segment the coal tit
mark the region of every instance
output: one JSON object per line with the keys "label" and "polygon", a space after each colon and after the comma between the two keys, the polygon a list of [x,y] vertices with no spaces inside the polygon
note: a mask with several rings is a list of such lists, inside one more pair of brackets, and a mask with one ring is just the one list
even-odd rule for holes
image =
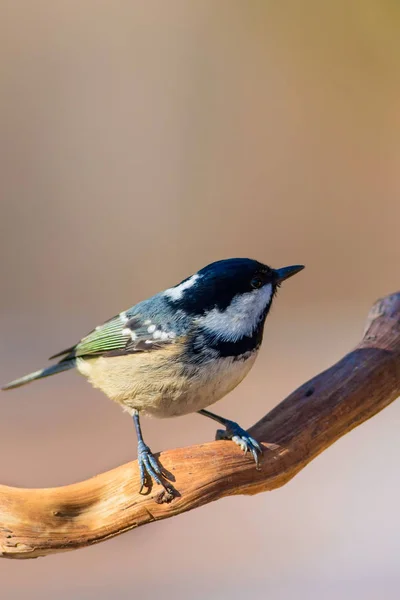
{"label": "coal tit", "polygon": [[37,379],[75,368],[110,398],[120,404],[133,417],[138,440],[138,458],[141,480],[141,492],[146,485],[150,489],[153,479],[170,493],[172,488],[164,482],[162,468],[143,439],[139,418],[141,414],[159,417],[175,417],[195,412],[214,419],[225,427],[225,431],[216,433],[218,438],[233,439],[245,452],[250,451],[257,465],[262,450],[259,444],[236,423],[209,412],[206,408],[235,388],[247,374],[253,365],[262,342],[264,324],[277,289],[282,282],[304,268],[300,265],[274,269],[254,260],[243,258],[233,258],[212,263],[178,284],[120,313],[96,328],[73,346],[51,357],[61,359],[56,364],[11,382],[3,390],[15,388]]}

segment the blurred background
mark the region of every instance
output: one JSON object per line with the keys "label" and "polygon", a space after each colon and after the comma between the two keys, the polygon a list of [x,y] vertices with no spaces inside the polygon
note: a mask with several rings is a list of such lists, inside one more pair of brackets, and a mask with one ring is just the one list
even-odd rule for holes
{"label": "blurred background", "polygon": [[[249,427],[294,388],[341,357],[360,339],[368,310],[377,297],[399,289],[400,27],[400,5],[394,0],[286,0],[130,0],[3,0],[0,5],[0,78],[1,261],[0,376],[3,383],[45,365],[48,356],[72,344],[100,322],[150,295],[174,284],[212,260],[233,256],[251,256],[276,267],[294,263],[306,263],[306,270],[284,286],[268,320],[264,348],[249,378],[214,409]],[[395,599],[399,598],[400,405],[396,403],[331,447],[281,490],[252,497],[229,498],[181,516],[135,530],[94,547],[32,561],[0,561],[1,597],[50,599],[167,598],[183,599],[270,598],[277,600]],[[75,373],[67,373],[0,396],[0,481],[4,484],[35,487],[63,485],[89,477],[136,458],[136,441],[131,419]],[[212,422],[195,415],[168,421],[144,420],[145,438],[154,451],[214,439],[215,428]]]}

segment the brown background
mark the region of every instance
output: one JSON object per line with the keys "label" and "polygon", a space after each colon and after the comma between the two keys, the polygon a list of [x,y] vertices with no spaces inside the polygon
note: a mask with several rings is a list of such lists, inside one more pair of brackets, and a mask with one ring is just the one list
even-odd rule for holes
{"label": "brown background", "polygon": [[[266,343],[252,374],[236,391],[219,403],[218,411],[249,426],[296,386],[336,360],[358,341],[369,306],[378,296],[399,289],[400,7],[394,0],[274,1],[260,0],[119,0],[3,0],[0,6],[1,84],[0,138],[1,198],[1,382],[45,365],[47,356],[73,343],[99,322],[153,293],[171,285],[212,260],[235,255],[254,257],[276,266],[302,262],[308,268],[284,286],[266,327]],[[82,599],[135,598],[271,598],[275,600],[394,599],[399,597],[400,404],[395,404],[333,446],[283,489],[251,498],[230,498],[169,521],[154,524],[92,548],[29,562],[0,561],[0,598]],[[0,396],[0,482],[24,486],[51,486],[77,481],[132,459],[137,451],[133,426],[125,414],[71,372]],[[154,450],[213,439],[215,425],[195,415],[173,421],[144,421],[145,437]]]}

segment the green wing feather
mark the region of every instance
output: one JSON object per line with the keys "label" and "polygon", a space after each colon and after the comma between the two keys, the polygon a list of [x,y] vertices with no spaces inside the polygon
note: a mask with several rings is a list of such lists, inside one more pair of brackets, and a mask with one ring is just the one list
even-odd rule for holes
{"label": "green wing feather", "polygon": [[84,337],[74,346],[52,356],[51,359],[63,356],[62,361],[67,360],[73,357],[92,356],[99,355],[106,352],[114,350],[122,350],[126,347],[130,340],[129,336],[123,335],[124,325],[119,314],[92,331],[88,335]]}
{"label": "green wing feather", "polygon": [[52,356],[51,358],[62,357],[60,362],[68,361],[77,357],[85,357],[98,356],[113,351],[118,353],[147,352],[159,349],[161,347],[174,341],[175,335],[168,335],[161,339],[149,335],[148,326],[144,324],[142,317],[139,313],[135,315],[124,319],[119,315],[111,319],[95,329],[82,339],[74,346],[64,351]]}
{"label": "green wing feather", "polygon": [[79,356],[96,355],[113,350],[117,350],[125,348],[130,338],[122,334],[124,327],[119,316],[117,316],[94,330],[81,340],[76,346],[74,352],[75,356]]}

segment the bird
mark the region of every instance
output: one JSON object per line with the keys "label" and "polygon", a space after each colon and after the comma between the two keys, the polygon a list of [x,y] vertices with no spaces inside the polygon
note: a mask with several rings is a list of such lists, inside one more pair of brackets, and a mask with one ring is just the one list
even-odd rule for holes
{"label": "bird", "polygon": [[276,269],[249,258],[230,258],[213,262],[174,286],[154,295],[123,311],[95,328],[75,345],[49,358],[59,360],[55,364],[10,382],[1,389],[9,390],[52,375],[75,368],[93,385],[122,407],[133,419],[137,437],[140,478],[140,493],[148,493],[154,482],[163,487],[165,492],[173,496],[175,492],[167,480],[167,474],[144,440],[140,420],[142,415],[162,418],[175,417],[197,412],[216,421],[226,429],[217,431],[216,438],[232,440],[245,452],[251,454],[258,469],[262,452],[260,444],[235,422],[210,412],[207,408],[233,390],[248,374],[253,365],[261,347],[265,321],[278,289],[283,282],[303,269],[304,265],[294,265]]}

